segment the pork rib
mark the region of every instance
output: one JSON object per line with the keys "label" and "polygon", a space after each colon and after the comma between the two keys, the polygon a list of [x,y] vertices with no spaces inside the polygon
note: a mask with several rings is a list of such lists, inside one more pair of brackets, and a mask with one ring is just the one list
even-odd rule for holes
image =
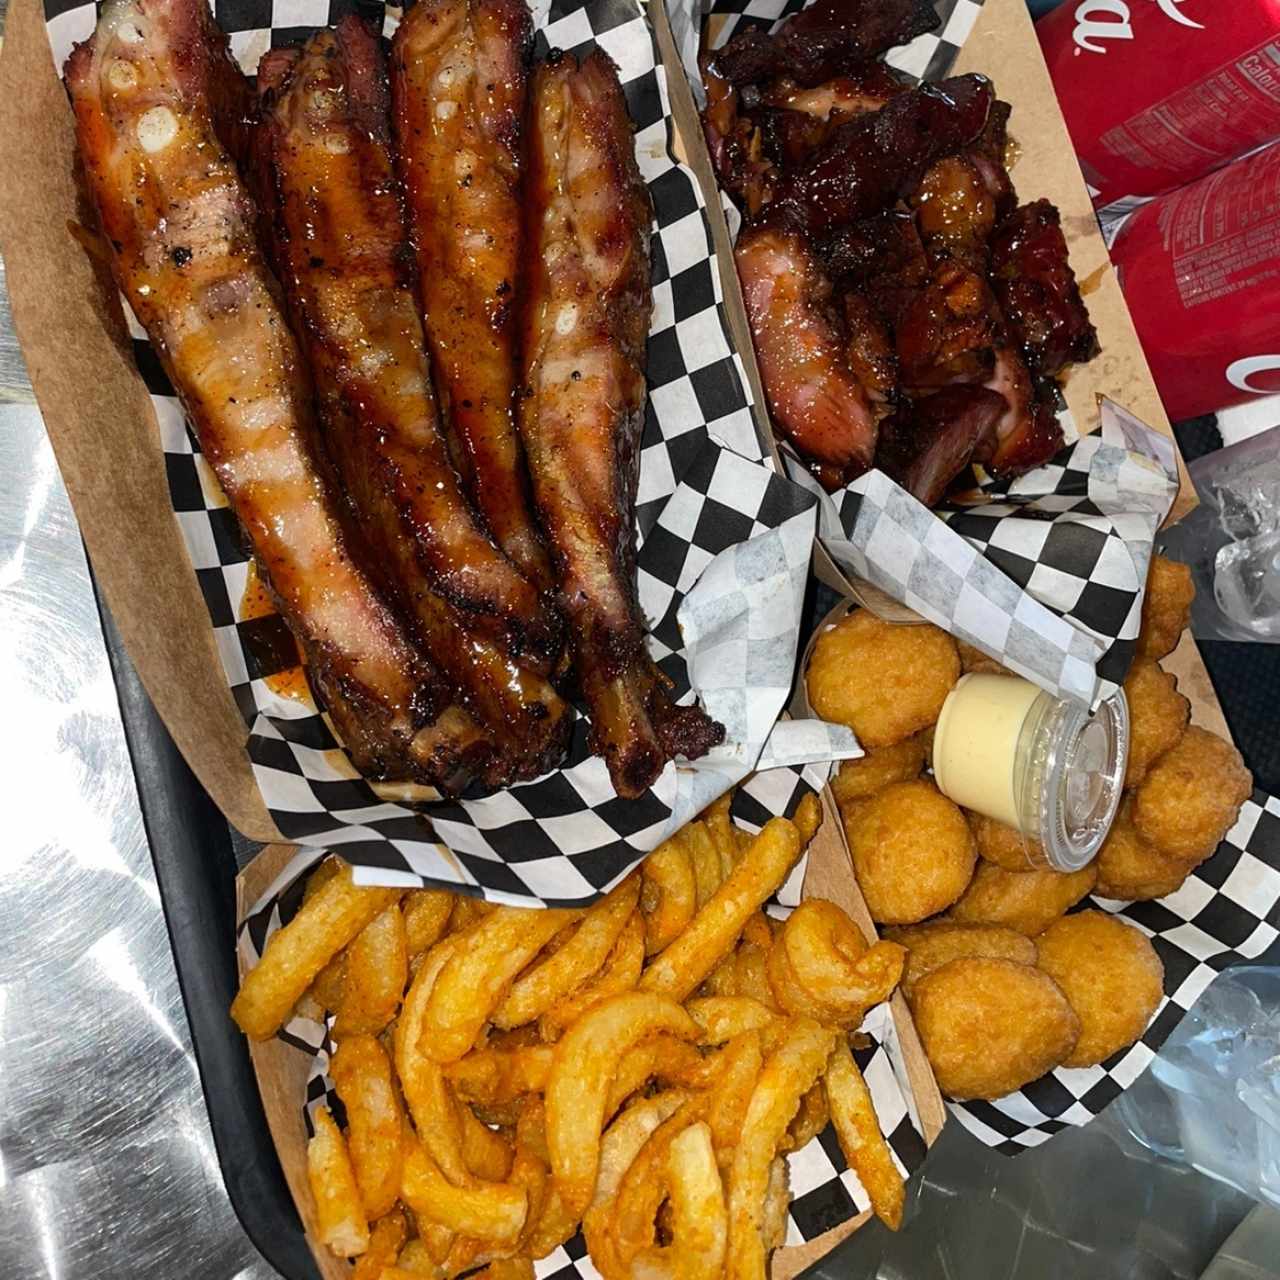
{"label": "pork rib", "polygon": [[567,56],[540,66],[534,79],[528,190],[530,276],[527,289],[520,426],[532,474],[534,495],[551,543],[565,613],[571,628],[580,682],[591,713],[593,749],[604,757],[617,793],[628,798],[642,794],[674,755],[699,756],[723,738],[723,729],[697,708],[673,705],[666,680],[648,655],[634,580],[634,510],[645,394],[644,361],[651,306],[648,247],[650,206],[634,157],[632,128],[614,66],[599,49],[579,65]]}
{"label": "pork rib", "polygon": [[357,15],[311,37],[279,86],[277,67],[269,67],[257,146],[267,232],[295,327],[314,373],[324,441],[375,577],[416,626],[425,646],[462,692],[511,763],[511,778],[537,776],[557,762],[571,717],[566,705],[545,678],[559,652],[559,619],[492,540],[468,503],[439,427],[423,336],[412,285],[403,217],[392,173],[388,92],[379,39]]}
{"label": "pork rib", "polygon": [[87,181],[112,257],[113,274],[160,355],[288,625],[302,646],[309,672],[358,768],[369,777],[406,777],[458,787],[482,764],[489,751],[468,714],[453,706],[449,686],[407,636],[349,553],[308,444],[314,430],[302,361],[278,303],[277,289],[254,242],[254,207],[216,130],[212,110],[236,98],[226,87],[236,70],[204,0],[108,0],[93,36],[74,50],[65,69]]}
{"label": "pork rib", "polygon": [[521,254],[519,137],[526,99],[526,62],[531,39],[531,18],[523,0],[419,0],[406,12],[392,43],[392,90],[399,168],[408,200],[426,330],[455,459],[472,498],[502,548],[528,577],[539,586],[551,585],[547,555],[532,515],[514,415],[514,301]]}

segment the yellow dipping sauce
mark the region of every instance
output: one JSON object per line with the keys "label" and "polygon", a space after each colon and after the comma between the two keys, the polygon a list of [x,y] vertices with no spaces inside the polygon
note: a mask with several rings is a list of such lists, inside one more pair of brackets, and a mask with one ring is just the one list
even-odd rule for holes
{"label": "yellow dipping sauce", "polygon": [[940,790],[957,804],[1022,831],[1016,772],[1019,742],[1034,704],[1046,695],[1039,687],[1020,677],[994,674],[976,673],[963,676],[945,700],[935,731],[932,758],[935,780]]}

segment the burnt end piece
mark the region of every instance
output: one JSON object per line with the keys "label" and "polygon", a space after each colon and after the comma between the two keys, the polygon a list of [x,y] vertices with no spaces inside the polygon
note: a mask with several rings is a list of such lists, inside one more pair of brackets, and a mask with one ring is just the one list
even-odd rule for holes
{"label": "burnt end piece", "polygon": [[1032,371],[1040,377],[1055,377],[1069,364],[1088,362],[1100,352],[1099,343],[1068,259],[1068,247],[1061,229],[1059,211],[1045,199],[1021,206],[995,230],[990,242],[992,284],[1012,334],[1023,348]]}
{"label": "burnt end piece", "polygon": [[807,230],[827,235],[837,227],[876,215],[912,191],[929,165],[939,158],[968,146],[983,130],[995,95],[990,82],[981,76],[971,75],[925,85],[896,97],[878,111],[842,125],[808,163],[796,171],[779,191],[778,199]]}
{"label": "burnt end piece", "polygon": [[869,60],[936,27],[940,21],[929,0],[817,0],[771,35],[752,27],[732,38],[715,57],[718,72],[735,85],[757,83],[777,75],[787,75],[803,86],[818,84],[857,62]]}
{"label": "burnt end piece", "polygon": [[993,442],[997,423],[1007,409],[1003,396],[982,386],[961,385],[946,388],[902,408],[882,423],[875,464],[927,507],[941,501],[952,480],[966,468],[977,453],[986,452]]}

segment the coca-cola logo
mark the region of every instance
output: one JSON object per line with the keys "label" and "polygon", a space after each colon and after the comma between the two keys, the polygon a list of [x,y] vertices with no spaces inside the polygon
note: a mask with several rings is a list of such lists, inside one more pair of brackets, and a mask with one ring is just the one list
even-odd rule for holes
{"label": "coca-cola logo", "polygon": [[[1081,50],[1106,54],[1106,40],[1132,40],[1134,37],[1129,0],[1082,0],[1075,10],[1075,27],[1073,35],[1077,56]],[[1195,21],[1182,12],[1179,6],[1188,0],[1152,0],[1163,14],[1181,25],[1203,31],[1204,25]]]}
{"label": "coca-cola logo", "polygon": [[1227,381],[1237,389],[1261,396],[1272,395],[1280,391],[1280,354],[1265,354],[1237,359],[1226,368],[1225,373]]}

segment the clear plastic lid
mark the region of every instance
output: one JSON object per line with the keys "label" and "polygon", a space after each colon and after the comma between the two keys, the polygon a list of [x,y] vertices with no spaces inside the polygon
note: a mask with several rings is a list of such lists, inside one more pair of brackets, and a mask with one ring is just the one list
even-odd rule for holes
{"label": "clear plastic lid", "polygon": [[1076,703],[1044,695],[1032,706],[1020,735],[1014,773],[1023,834],[1038,841],[1045,863],[1061,871],[1077,871],[1096,855],[1111,826],[1121,798],[1129,745],[1129,714],[1124,691],[1118,691],[1092,714]]}

